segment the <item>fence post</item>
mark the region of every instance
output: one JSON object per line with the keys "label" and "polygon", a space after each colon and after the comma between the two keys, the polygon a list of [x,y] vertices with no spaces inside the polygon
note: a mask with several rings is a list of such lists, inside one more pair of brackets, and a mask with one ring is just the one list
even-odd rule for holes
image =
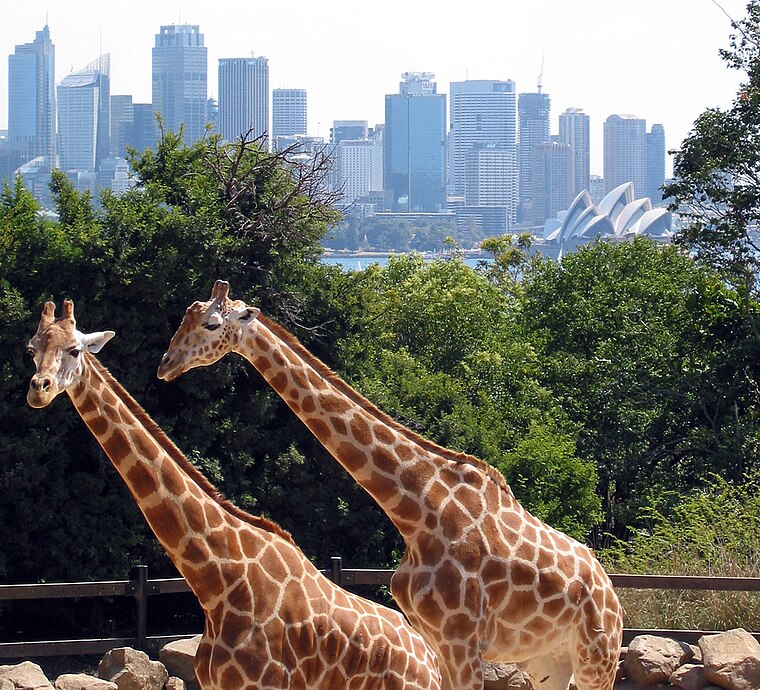
{"label": "fence post", "polygon": [[131,572],[131,577],[136,607],[136,645],[139,650],[145,651],[147,639],[147,614],[148,592],[148,567],[144,565],[138,565],[133,568]]}
{"label": "fence post", "polygon": [[341,586],[342,582],[342,557],[338,556],[331,557],[331,561],[330,578],[336,585]]}

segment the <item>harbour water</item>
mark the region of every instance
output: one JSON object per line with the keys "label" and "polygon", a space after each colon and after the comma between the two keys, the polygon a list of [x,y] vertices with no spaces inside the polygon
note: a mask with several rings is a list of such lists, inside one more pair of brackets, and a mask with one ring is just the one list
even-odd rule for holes
{"label": "harbour water", "polygon": [[[386,266],[391,255],[377,254],[370,255],[328,255],[322,256],[321,261],[328,265],[341,267],[345,271],[359,271],[364,269],[373,264],[378,264],[381,266]],[[482,257],[465,257],[464,263],[474,268],[477,267],[479,262],[489,260]],[[427,260],[432,260],[439,257],[426,257]]]}

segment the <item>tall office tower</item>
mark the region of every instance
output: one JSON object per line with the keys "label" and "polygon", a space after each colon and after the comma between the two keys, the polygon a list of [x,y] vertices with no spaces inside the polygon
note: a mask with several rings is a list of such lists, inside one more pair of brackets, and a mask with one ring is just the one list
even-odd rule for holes
{"label": "tall office tower", "polygon": [[8,145],[16,149],[21,163],[41,155],[47,168],[57,165],[56,144],[55,48],[50,38],[49,28],[46,24],[43,30],[37,32],[33,43],[16,45],[14,54],[8,57]]}
{"label": "tall office tower", "polygon": [[356,140],[367,139],[369,135],[368,121],[364,120],[334,120],[330,133],[330,142],[336,144],[344,140]]}
{"label": "tall office tower", "polygon": [[155,35],[155,45],[152,50],[152,108],[162,116],[164,129],[177,133],[183,125],[185,141],[191,143],[201,138],[205,133],[207,88],[207,49],[204,45],[204,36],[197,25],[161,25],[160,33]]}
{"label": "tall office tower", "polygon": [[347,207],[373,192],[379,192],[383,190],[383,144],[381,139],[344,139],[333,145],[334,173],[334,188],[342,192],[341,206]]}
{"label": "tall office tower", "polygon": [[272,90],[272,136],[274,140],[279,136],[307,135],[307,92],[303,89],[288,89],[280,88]]}
{"label": "tall office tower", "polygon": [[665,181],[666,142],[663,124],[653,124],[650,132],[646,134],[646,184],[644,196],[649,197],[653,204],[661,203],[663,199],[663,193],[661,188]]}
{"label": "tall office tower", "polygon": [[158,124],[156,119],[156,115],[152,103],[133,103],[133,127],[127,142],[131,146],[137,150],[142,152],[149,148],[154,150],[157,145],[159,134]]}
{"label": "tall office tower", "polygon": [[57,86],[58,127],[59,147],[59,165],[62,170],[97,171],[102,161],[110,156],[109,136],[110,120],[110,54],[104,54],[83,69],[68,75]]}
{"label": "tall office tower", "polygon": [[531,201],[532,213],[531,220],[534,225],[543,225],[547,219],[556,217],[559,212],[568,209],[575,195],[571,193],[575,184],[574,165],[574,152],[570,144],[555,142],[547,142],[533,147],[532,152],[532,188]]}
{"label": "tall office tower", "polygon": [[519,172],[519,200],[524,218],[531,218],[530,207],[533,189],[532,180],[532,147],[549,141],[550,95],[540,92],[540,85],[537,93],[525,93],[519,94],[518,101]]}
{"label": "tall office tower", "polygon": [[505,209],[506,229],[512,227],[516,221],[517,199],[517,180],[516,147],[502,143],[491,143],[479,142],[473,144],[467,152],[465,164],[465,183],[464,187],[465,207],[479,206],[500,207]]}
{"label": "tall office tower", "polygon": [[[516,162],[517,142],[517,111],[515,83],[511,80],[502,81],[484,80],[469,80],[450,83],[449,181],[449,186],[452,193],[459,196],[465,193],[465,180],[469,153],[476,145],[493,145],[501,151],[500,155],[504,155],[503,149],[512,150]],[[508,178],[515,181],[515,188],[512,194],[517,196],[516,175],[511,171]]]}
{"label": "tall office tower", "polygon": [[574,173],[574,178],[571,190],[571,195],[574,199],[582,190],[588,190],[590,185],[590,117],[579,108],[569,108],[559,116],[559,142],[570,146],[572,150]]}
{"label": "tall office tower", "polygon": [[269,74],[268,59],[264,57],[220,59],[218,71],[219,97],[219,130],[223,138],[232,142],[250,131],[253,137],[269,135]]}
{"label": "tall office tower", "polygon": [[134,125],[134,105],[131,95],[112,95],[110,103],[110,157],[126,157],[126,147],[132,137]]}
{"label": "tall office tower", "polygon": [[392,211],[427,212],[438,212],[445,205],[445,176],[446,96],[438,93],[433,73],[426,72],[404,72],[398,94],[385,95],[384,160],[383,184]]}
{"label": "tall office tower", "polygon": [[646,189],[646,121],[631,115],[612,114],[604,122],[604,141],[603,145],[604,169],[604,186],[605,194],[624,183],[632,181],[634,185],[634,194],[638,197],[644,196]]}

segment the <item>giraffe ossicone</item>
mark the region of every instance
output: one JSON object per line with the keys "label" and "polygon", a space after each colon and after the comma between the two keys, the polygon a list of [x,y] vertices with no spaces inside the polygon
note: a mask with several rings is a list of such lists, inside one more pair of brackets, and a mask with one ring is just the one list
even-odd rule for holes
{"label": "giraffe ossicone", "polygon": [[535,518],[518,503],[500,472],[474,457],[449,450],[427,440],[390,418],[335,374],[282,327],[240,300],[231,300],[227,282],[216,281],[209,301],[198,301],[189,306],[159,366],[158,377],[170,381],[193,367],[209,365],[232,351],[246,357],[330,453],[378,503],[401,532],[407,551],[391,582],[391,591],[398,605],[438,654],[446,690],[482,690],[483,682],[482,661],[519,663],[539,690],[567,690],[572,677],[578,690],[612,690],[622,638],[622,610],[609,578],[589,548]]}
{"label": "giraffe ossicone", "polygon": [[45,303],[37,331],[27,345],[36,365],[27,396],[30,406],[40,408],[48,405],[64,391],[121,476],[156,536],[197,597],[205,615],[205,628],[195,661],[196,675],[202,690],[330,690],[334,688],[441,690],[441,677],[435,654],[399,613],[348,592],[335,585],[310,562],[287,533],[268,519],[248,514],[225,501],[94,355],[113,335],[112,330],[89,335],[77,331],[71,301],[66,300],[61,318],[55,319],[55,304]]}

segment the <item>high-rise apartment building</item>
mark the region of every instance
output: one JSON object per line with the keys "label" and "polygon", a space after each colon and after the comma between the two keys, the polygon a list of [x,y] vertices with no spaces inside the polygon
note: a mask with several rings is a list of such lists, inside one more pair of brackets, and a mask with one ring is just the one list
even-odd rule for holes
{"label": "high-rise apartment building", "polygon": [[[474,170],[468,163],[471,151],[476,148],[480,153],[475,156],[510,157],[514,163],[517,159],[517,108],[515,83],[511,80],[502,81],[486,80],[468,80],[450,83],[449,177],[449,188],[452,194],[460,196],[465,194],[467,169]],[[514,185],[514,189],[504,190],[498,195],[516,199],[517,192],[516,169],[508,171],[508,178]],[[471,189],[486,182],[482,178],[477,185],[471,182]]]}
{"label": "high-rise apartment building", "polygon": [[604,155],[604,184],[605,194],[624,183],[632,181],[634,185],[634,194],[638,197],[645,196],[646,186],[646,121],[631,115],[612,114],[606,119],[604,125],[604,141],[603,145]]}
{"label": "high-rise apartment building", "polygon": [[665,181],[666,142],[663,124],[653,124],[650,132],[646,134],[646,179],[645,196],[649,197],[654,205],[662,202],[663,193],[661,188]]}
{"label": "high-rise apartment building", "polygon": [[539,87],[539,92],[519,94],[518,101],[519,172],[519,200],[522,211],[520,215],[526,218],[531,218],[530,207],[533,189],[532,180],[532,150],[534,146],[545,143],[549,141],[550,99],[549,95],[541,92]]}
{"label": "high-rise apartment building", "polygon": [[572,152],[574,175],[571,190],[571,195],[574,199],[582,190],[589,190],[590,184],[590,117],[579,108],[569,108],[559,116],[559,143],[570,145]]}
{"label": "high-rise apartment building", "polygon": [[219,59],[218,77],[219,93],[218,112],[219,130],[223,138],[229,141],[234,141],[244,134],[250,133],[252,137],[269,136],[269,72],[268,59],[264,57]]}
{"label": "high-rise apartment building", "polygon": [[16,45],[15,51],[8,59],[8,145],[16,151],[20,163],[42,155],[47,168],[57,165],[56,143],[55,48],[51,40],[48,25],[36,33],[35,40],[31,43]]}
{"label": "high-rise apartment building", "polygon": [[307,92],[303,89],[291,89],[279,88],[272,91],[272,137],[274,141],[279,136],[307,135]]}
{"label": "high-rise apartment building", "polygon": [[445,206],[445,183],[446,95],[438,94],[434,74],[426,72],[405,72],[402,77],[398,94],[385,95],[384,160],[383,184],[392,211],[426,212],[437,212]]}
{"label": "high-rise apartment building", "polygon": [[204,36],[197,25],[180,24],[160,26],[160,33],[155,35],[155,45],[152,50],[152,97],[153,109],[162,115],[164,129],[177,132],[183,127],[186,142],[191,143],[203,137],[205,131],[207,91],[207,49],[204,45]]}
{"label": "high-rise apartment building", "polygon": [[371,139],[344,139],[333,145],[332,155],[334,162],[334,188],[341,192],[341,205],[347,207],[353,204],[358,200],[374,192],[381,192],[383,188],[383,143],[381,138]]}
{"label": "high-rise apartment building", "polygon": [[81,70],[69,74],[59,83],[57,90],[59,167],[63,170],[97,171],[102,161],[110,156],[109,132],[110,124],[110,55],[104,54]]}
{"label": "high-rise apartment building", "polygon": [[500,143],[482,143],[473,143],[466,155],[464,200],[467,207],[496,207],[504,209],[505,225],[504,232],[515,224],[517,206],[516,151],[515,147]]}
{"label": "high-rise apartment building", "polygon": [[110,157],[126,157],[126,146],[131,141],[134,125],[134,107],[133,100],[131,95],[112,95],[110,103]]}
{"label": "high-rise apartment building", "polygon": [[555,142],[548,142],[535,145],[532,149],[532,169],[531,220],[534,225],[543,225],[547,219],[556,217],[559,212],[568,209],[574,197],[572,190],[574,186],[574,153],[570,144]]}

